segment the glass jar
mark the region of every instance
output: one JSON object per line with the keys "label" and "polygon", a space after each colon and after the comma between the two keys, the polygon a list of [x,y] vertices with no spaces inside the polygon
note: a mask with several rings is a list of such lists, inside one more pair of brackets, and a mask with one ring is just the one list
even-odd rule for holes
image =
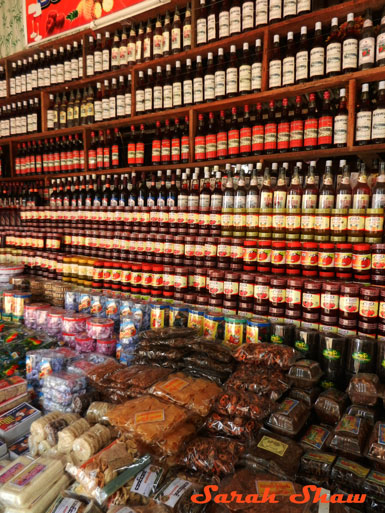
{"label": "glass jar", "polygon": [[[260,314],[262,315],[268,313],[269,303],[269,298],[270,278],[267,276],[263,276],[255,275],[254,294],[254,305],[260,307]],[[385,307],[384,310],[385,313]]]}
{"label": "glass jar", "polygon": [[[300,278],[288,278],[286,286],[286,309],[285,316],[289,310],[295,312],[296,315],[300,316],[302,308],[302,298],[303,280]],[[294,315],[293,313],[289,315]]]}
{"label": "glass jar", "polygon": [[332,243],[319,243],[318,260],[318,272],[320,278],[334,278],[335,274],[335,268],[334,270],[335,260],[335,245]]}
{"label": "glass jar", "polygon": [[370,281],[371,261],[371,249],[370,244],[364,243],[359,244],[353,244],[352,261],[353,276],[354,280],[361,281]]}
{"label": "glass jar", "polygon": [[253,238],[258,237],[259,223],[259,211],[258,207],[253,209],[247,209],[246,218],[246,237],[248,237]]}
{"label": "glass jar", "polygon": [[238,300],[239,288],[239,283],[240,277],[239,273],[232,273],[226,272],[224,279],[224,299],[229,300]]}
{"label": "glass jar", "polygon": [[266,273],[270,272],[271,268],[271,240],[259,240],[257,247],[257,272],[262,273]]}
{"label": "glass jar", "polygon": [[195,268],[193,272],[193,276],[191,288],[193,289],[193,292],[202,294],[206,292],[206,288],[207,274],[208,270],[204,268]]}
{"label": "glass jar", "polygon": [[366,209],[365,228],[365,242],[372,243],[380,243],[382,240],[384,224],[384,208],[378,208],[376,209]]}
{"label": "glass jar", "polygon": [[[286,231],[286,208],[278,208],[273,210],[272,217],[272,238],[275,240],[279,239],[284,240]],[[265,211],[263,208],[261,212],[262,216]]]}
{"label": "glass jar", "polygon": [[360,286],[356,284],[342,284],[340,290],[339,313],[339,318],[352,321],[357,321],[358,314],[359,310],[359,306]]}
{"label": "glass jar", "polygon": [[254,278],[253,274],[242,273],[240,274],[239,291],[239,296],[243,303],[254,303]]}
{"label": "glass jar", "polygon": [[243,243],[242,239],[236,238],[232,238],[231,241],[231,252],[230,256],[231,264],[231,269],[235,271],[241,271],[243,268],[243,262],[244,250]]}
{"label": "glass jar", "polygon": [[231,250],[231,240],[233,240],[229,237],[220,237],[218,240],[218,247],[217,252],[218,258],[218,262],[226,264],[230,264]]}
{"label": "glass jar", "polygon": [[348,242],[364,242],[365,226],[365,209],[349,209],[348,218]]}
{"label": "glass jar", "polygon": [[286,269],[285,265],[286,265],[286,241],[272,241],[271,248],[271,272],[274,274],[285,274]]}
{"label": "glass jar", "polygon": [[271,307],[276,308],[282,309],[284,312],[286,301],[286,285],[287,281],[286,278],[270,278],[269,297],[269,314],[271,311]]}
{"label": "glass jar", "polygon": [[308,277],[317,277],[318,255],[318,244],[314,242],[302,242],[301,258],[301,262],[302,272],[303,276]]}
{"label": "glass jar", "polygon": [[301,231],[301,209],[287,209],[286,216],[286,240],[299,240]]}
{"label": "glass jar", "polygon": [[314,234],[314,227],[315,209],[302,209],[301,220],[301,240],[313,240]]}
{"label": "glass jar", "polygon": [[218,237],[208,237],[206,238],[205,247],[205,265],[208,267],[215,267],[217,259]]}
{"label": "glass jar", "polygon": [[262,239],[267,239],[271,238],[272,230],[272,212],[273,212],[271,208],[267,208],[265,209],[261,209],[259,215],[259,228],[258,237]]}
{"label": "glass jar", "polygon": [[224,282],[225,272],[217,270],[213,270],[209,272],[209,276],[208,289],[209,293],[212,298],[217,298],[223,300],[224,286]]}
{"label": "glass jar", "polygon": [[352,244],[348,243],[337,243],[335,246],[335,262],[336,278],[342,280],[348,280],[352,278]]}
{"label": "glass jar", "polygon": [[258,240],[253,239],[243,241],[243,270],[248,271],[256,271],[257,267],[256,262],[257,264],[257,252]]}
{"label": "glass jar", "polygon": [[[302,307],[303,313],[314,314],[312,318],[316,322],[318,322],[319,315],[320,311],[321,289],[321,282],[317,281],[310,280],[306,280],[303,286],[302,303]],[[317,313],[317,320],[315,320],[315,316]]]}
{"label": "glass jar", "polygon": [[188,289],[188,268],[184,267],[179,267],[179,266],[174,268],[175,275],[174,280],[174,290],[180,294],[184,294],[187,293]]}
{"label": "glass jar", "polygon": [[286,274],[292,276],[301,274],[301,242],[294,241],[292,242],[286,242]]}
{"label": "glass jar", "polygon": [[359,315],[359,322],[373,324],[373,323],[377,324],[378,318],[379,307],[380,289],[376,287],[372,287],[361,287],[360,292]]}
{"label": "glass jar", "polygon": [[328,316],[333,318],[338,317],[339,305],[339,300],[340,284],[337,282],[322,282],[321,305],[321,315]]}
{"label": "glass jar", "polygon": [[315,209],[314,224],[314,240],[318,242],[328,241],[330,237],[330,225],[331,209]]}

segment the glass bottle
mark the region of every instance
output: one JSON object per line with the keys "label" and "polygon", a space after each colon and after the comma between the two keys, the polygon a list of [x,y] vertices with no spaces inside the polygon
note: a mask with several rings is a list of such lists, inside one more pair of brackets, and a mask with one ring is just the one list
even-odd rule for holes
{"label": "glass bottle", "polygon": [[224,38],[229,37],[230,33],[230,19],[229,21],[230,15],[230,0],[223,0],[220,4],[218,18],[218,36],[220,40]]}
{"label": "glass bottle", "polygon": [[296,54],[296,83],[302,83],[308,80],[309,74],[309,47],[307,33],[307,27],[302,25],[301,30],[301,34],[297,53]]}
{"label": "glass bottle", "polygon": [[366,172],[366,167],[365,163],[361,163],[360,170],[356,186],[353,189],[353,209],[362,209],[369,208],[370,204],[370,196],[371,192],[367,182],[368,182],[368,178]]}
{"label": "glass bottle", "polygon": [[196,43],[198,47],[207,43],[207,15],[206,0],[200,0],[199,4],[199,8],[196,21]]}
{"label": "glass bottle", "polygon": [[254,93],[261,91],[262,83],[262,41],[258,38],[255,42],[255,53],[251,67],[251,88]]}
{"label": "glass bottle", "polygon": [[369,84],[365,82],[362,86],[361,94],[357,111],[356,116],[355,140],[357,145],[363,145],[370,144],[371,138],[372,117],[372,113],[370,97],[369,92]]}
{"label": "glass bottle", "polygon": [[334,118],[334,137],[333,141],[335,147],[342,147],[346,146],[347,142],[348,119],[347,100],[345,87],[340,90],[340,97],[339,101],[338,110]]}
{"label": "glass bottle", "polygon": [[372,14],[371,9],[366,9],[363,24],[361,31],[359,42],[359,46],[358,50],[359,54],[358,64],[359,70],[369,69],[374,67],[375,57],[375,34],[373,24]]}
{"label": "glass bottle", "polygon": [[188,3],[186,7],[185,15],[184,18],[182,31],[183,43],[183,50],[186,51],[191,49],[192,33],[191,9],[190,3]]}
{"label": "glass bottle", "polygon": [[152,52],[153,58],[155,59],[159,58],[163,56],[163,31],[161,19],[160,15],[158,14],[155,24],[155,27],[152,39],[152,47],[153,45]]}
{"label": "glass bottle", "polygon": [[143,41],[143,58],[144,62],[148,62],[148,61],[152,60],[153,56],[152,52],[153,48],[153,33],[150,18],[147,23],[146,30]]}
{"label": "glass bottle", "polygon": [[238,95],[238,63],[236,51],[236,46],[231,44],[230,50],[230,54],[227,66],[226,73],[226,93],[227,97],[232,97]]}
{"label": "glass bottle", "polygon": [[325,48],[322,31],[322,24],[319,20],[315,25],[315,29],[314,36],[313,46],[310,52],[310,70],[309,75],[312,80],[318,80],[324,78],[325,74]]}
{"label": "glass bottle", "polygon": [[328,148],[332,145],[333,141],[333,119],[332,110],[330,102],[330,91],[325,91],[323,95],[323,101],[320,114],[318,121],[318,146],[322,149]]}
{"label": "glass bottle", "polygon": [[269,89],[281,87],[282,83],[282,65],[280,43],[280,38],[278,34],[275,34],[273,38],[273,47],[271,53],[271,57],[269,63]]}
{"label": "glass bottle", "polygon": [[273,209],[284,209],[286,206],[287,189],[286,182],[286,171],[284,167],[280,168],[276,186],[274,187],[273,198]]}
{"label": "glass bottle", "polygon": [[287,152],[289,150],[290,138],[290,131],[289,112],[288,101],[287,97],[282,99],[281,115],[278,122],[277,131],[277,148],[280,153]]}
{"label": "glass bottle", "polygon": [[308,172],[305,179],[305,183],[303,191],[302,202],[301,209],[313,209],[317,207],[318,195],[318,188],[316,183],[315,170],[315,165],[317,164],[313,160],[310,164]]}
{"label": "glass bottle", "polygon": [[328,77],[338,75],[341,71],[341,53],[342,47],[339,34],[338,18],[334,17],[331,22],[331,29],[328,42],[326,48],[326,74]]}
{"label": "glass bottle", "polygon": [[385,65],[385,7],[384,7],[382,12],[380,25],[379,30],[376,41],[376,64],[377,66],[381,66]]}
{"label": "glass bottle", "polygon": [[287,37],[287,45],[284,57],[282,61],[282,85],[284,86],[293,85],[295,82],[295,78],[296,56],[295,50],[294,37],[293,32],[288,32]]}
{"label": "glass bottle", "polygon": [[385,162],[380,162],[380,168],[379,173],[377,177],[376,182],[372,190],[371,208],[376,209],[385,207]]}
{"label": "glass bottle", "polygon": [[322,182],[319,193],[318,206],[319,209],[330,209],[334,207],[335,201],[335,191],[333,183],[332,166],[332,161],[326,161],[325,171],[322,180]]}
{"label": "glass bottle", "polygon": [[379,144],[385,142],[385,121],[384,123],[385,115],[385,81],[380,81],[378,87],[376,102],[372,115],[371,140],[371,142]]}
{"label": "glass bottle", "polygon": [[336,194],[336,198],[335,209],[347,209],[351,208],[352,200],[352,189],[350,183],[350,176],[349,167],[345,164],[343,172],[340,183],[337,187]]}
{"label": "glass bottle", "polygon": [[207,42],[209,43],[215,41],[217,38],[217,20],[216,22],[217,14],[217,2],[214,1],[216,0],[209,0],[208,14],[207,19]]}
{"label": "glass bottle", "polygon": [[182,48],[182,26],[179,12],[178,7],[176,7],[173,20],[171,31],[171,52],[174,54],[181,52]]}
{"label": "glass bottle", "polygon": [[310,93],[309,98],[308,109],[308,113],[306,119],[304,123],[304,149],[308,150],[312,150],[316,148],[318,144],[318,117],[316,111],[316,96],[314,93]]}
{"label": "glass bottle", "polygon": [[349,13],[347,16],[347,24],[342,46],[342,71],[346,73],[355,71],[357,69],[358,53],[358,39],[355,33],[355,26],[354,13]]}
{"label": "glass bottle", "polygon": [[296,101],[295,110],[292,118],[290,124],[290,151],[301,151],[303,147],[304,123],[303,121],[301,96],[297,96]]}
{"label": "glass bottle", "polygon": [[263,184],[260,191],[260,209],[270,208],[274,207],[273,206],[273,189],[271,185],[271,180],[270,171],[268,167],[266,167],[264,173],[263,180]]}
{"label": "glass bottle", "polygon": [[287,189],[286,208],[289,209],[301,209],[303,191],[300,180],[299,169],[296,165],[294,169],[289,188]]}

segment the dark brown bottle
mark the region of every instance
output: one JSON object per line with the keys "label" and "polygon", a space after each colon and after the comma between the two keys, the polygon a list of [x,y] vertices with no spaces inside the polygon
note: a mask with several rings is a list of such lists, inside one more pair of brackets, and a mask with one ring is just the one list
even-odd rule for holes
{"label": "dark brown bottle", "polygon": [[303,147],[304,124],[302,112],[302,103],[301,96],[297,96],[296,101],[294,113],[290,123],[290,151],[302,151]]}
{"label": "dark brown bottle", "polygon": [[347,100],[345,87],[340,90],[340,96],[338,108],[337,112],[334,118],[334,138],[333,142],[336,147],[342,147],[346,146],[347,142],[348,119]]}
{"label": "dark brown bottle", "polygon": [[381,66],[385,65],[385,8],[384,6],[382,13],[380,26],[376,41],[376,64],[377,66]]}
{"label": "dark brown bottle", "polygon": [[318,122],[318,144],[319,148],[324,149],[331,147],[333,140],[333,119],[332,110],[330,102],[330,95],[329,91],[325,91],[323,95],[323,101]]}
{"label": "dark brown bottle", "polygon": [[372,130],[371,135],[372,143],[377,143],[377,144],[385,142],[385,127],[384,123],[385,109],[385,81],[380,81],[379,84],[377,94],[375,108],[374,106],[372,117]]}
{"label": "dark brown bottle", "polygon": [[155,23],[155,27],[152,40],[153,49],[152,51],[154,60],[163,56],[163,30],[160,15],[158,15],[158,16]]}
{"label": "dark brown bottle", "polygon": [[309,76],[309,49],[307,33],[307,27],[302,25],[301,30],[301,34],[297,53],[296,54],[296,83],[302,83],[307,81]]}
{"label": "dark brown bottle", "polygon": [[309,75],[310,79],[315,80],[319,79],[324,78],[325,74],[325,48],[323,36],[322,31],[322,24],[319,20],[315,25],[314,38],[313,42],[313,46],[310,52],[310,56]]}
{"label": "dark brown bottle", "polygon": [[373,24],[372,14],[371,9],[366,9],[363,25],[361,31],[358,51],[359,53],[358,66],[360,70],[369,69],[374,67],[375,59],[375,34]]}
{"label": "dark brown bottle", "polygon": [[148,21],[143,42],[143,58],[144,62],[148,62],[148,61],[152,60],[153,56],[152,54],[153,46],[153,33],[151,23],[149,19]]}
{"label": "dark brown bottle", "polygon": [[347,24],[343,40],[342,49],[342,71],[346,73],[356,71],[358,63],[358,39],[355,33],[355,26],[354,13],[349,13],[347,16]]}
{"label": "dark brown bottle", "polygon": [[197,16],[196,20],[196,41],[197,47],[207,43],[207,15],[206,0],[200,0],[199,5],[200,5]]}
{"label": "dark brown bottle", "polygon": [[178,7],[176,7],[173,20],[171,31],[171,52],[174,54],[181,52],[182,48],[182,25],[179,12]]}
{"label": "dark brown bottle", "polygon": [[331,22],[331,29],[326,48],[326,74],[328,77],[337,75],[341,73],[342,57],[342,46],[339,33],[338,18],[334,17]]}
{"label": "dark brown bottle", "polygon": [[191,8],[190,3],[188,3],[186,9],[185,15],[183,23],[183,27],[182,31],[183,37],[183,49],[184,51],[189,50],[191,49],[192,33],[191,11]]}
{"label": "dark brown bottle", "polygon": [[357,110],[356,117],[355,140],[357,145],[363,145],[370,144],[371,138],[372,114],[371,102],[370,98],[369,89],[369,84],[367,83],[362,84],[362,89],[358,107]]}
{"label": "dark brown bottle", "polygon": [[171,22],[170,15],[168,11],[166,11],[166,13],[163,25],[162,34],[163,41],[162,44],[163,52],[163,56],[166,56],[171,54]]}

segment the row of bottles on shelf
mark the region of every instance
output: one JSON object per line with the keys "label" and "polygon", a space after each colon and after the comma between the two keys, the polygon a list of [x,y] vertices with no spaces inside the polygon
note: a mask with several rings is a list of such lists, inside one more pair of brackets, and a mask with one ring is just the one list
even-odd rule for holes
{"label": "row of bottles on shelf", "polygon": [[[346,160],[332,161],[323,162],[312,161],[309,166],[297,161],[294,167],[285,162],[280,164],[274,163],[264,168],[261,163],[232,167],[228,163],[221,171],[219,166],[170,171],[160,171],[149,174],[111,175],[98,176],[94,175],[52,180],[50,202],[50,207],[95,207],[102,206],[177,207],[190,209],[245,209],[264,208],[312,209],[316,208],[325,209],[333,208],[342,209],[385,208],[385,163],[381,162],[378,170],[377,161],[372,164],[369,176],[365,164],[359,160],[348,165]],[[20,185],[3,184],[2,206],[10,205],[39,206],[20,198],[16,203],[16,191],[20,191]],[[29,189],[40,188],[33,183],[30,187],[23,186],[23,198]]]}
{"label": "row of bottles on shelf", "polygon": [[200,0],[199,5],[199,9],[196,16],[196,41],[198,46],[213,42],[216,40],[236,35],[249,30],[280,21],[280,20],[302,15],[311,12],[312,8],[312,0],[225,0],[221,2],[214,0]]}
{"label": "row of bottles on shelf", "polygon": [[7,85],[6,74],[5,69],[3,65],[0,65],[0,98],[6,98],[7,94]]}
{"label": "row of bottles on shelf", "polygon": [[131,117],[131,75],[129,75],[126,83],[125,77],[113,78],[110,82],[106,79],[103,84],[99,81],[94,89],[92,86],[76,91],[72,90],[68,93],[53,95],[49,95],[49,103],[47,111],[47,129],[50,130],[77,126],[125,117]]}
{"label": "row of bottles on shelf", "polygon": [[261,40],[257,38],[253,52],[250,51],[248,42],[243,43],[242,52],[238,56],[236,45],[231,45],[229,54],[225,57],[224,48],[219,48],[216,61],[213,52],[209,52],[204,66],[202,56],[198,55],[194,64],[191,59],[187,59],[183,69],[180,61],[176,61],[174,68],[169,64],[164,67],[157,66],[155,72],[149,68],[145,76],[144,71],[139,71],[135,97],[136,113],[138,114],[169,109],[223,99],[241,94],[247,94],[261,91],[262,77],[262,45]]}
{"label": "row of bottles on shelf", "polygon": [[347,22],[340,26],[337,18],[332,18],[330,31],[325,41],[321,21],[316,22],[312,39],[308,35],[308,26],[302,26],[297,43],[292,32],[288,32],[284,46],[281,45],[279,33],[273,36],[273,46],[270,54],[269,65],[269,88],[276,88],[303,82],[355,71],[385,65],[385,11],[377,32],[374,27],[371,10],[367,8],[364,20],[355,18],[353,13],[347,14]]}
{"label": "row of bottles on shelf", "polygon": [[1,106],[0,117],[0,137],[7,137],[17,135],[24,135],[41,131],[41,111],[39,98],[31,98],[27,100],[15,102],[11,104]]}

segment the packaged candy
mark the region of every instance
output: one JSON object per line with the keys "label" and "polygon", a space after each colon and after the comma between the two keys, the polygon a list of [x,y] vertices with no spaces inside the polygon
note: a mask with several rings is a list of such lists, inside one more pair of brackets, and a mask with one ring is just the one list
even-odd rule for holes
{"label": "packaged candy", "polygon": [[295,329],[294,346],[302,355],[305,358],[316,360],[318,355],[319,337],[319,332],[315,330],[300,327]]}
{"label": "packaged candy", "polygon": [[46,309],[50,308],[48,304],[42,303],[33,303],[29,304],[26,304],[24,308],[24,323],[26,327],[32,329],[36,329],[38,328],[37,323],[37,314],[38,310],[42,309]]}
{"label": "packaged candy", "polygon": [[79,292],[78,295],[78,304],[77,306],[78,312],[86,313],[90,314],[91,304],[91,294],[87,292]]}
{"label": "packaged candy", "polygon": [[188,307],[184,303],[180,302],[174,302],[169,309],[169,323],[170,327],[187,327],[188,317]]}
{"label": "packaged candy", "polygon": [[51,308],[48,312],[46,322],[47,320],[46,328],[46,332],[51,336],[59,336],[62,331],[62,319],[64,314],[66,314],[65,310],[61,308]]}
{"label": "packaged candy", "polygon": [[225,438],[218,437],[214,438],[197,437],[187,444],[181,456],[180,463],[191,470],[221,476],[234,472],[234,467],[244,451],[244,446],[238,442]]}
{"label": "packaged candy", "polygon": [[8,445],[12,443],[22,436],[26,435],[29,431],[31,424],[41,416],[41,412],[29,404],[25,402],[0,415],[0,434],[1,440],[6,442]]}
{"label": "packaged candy", "polygon": [[234,356],[237,361],[248,363],[253,363],[265,367],[275,367],[287,370],[294,364],[297,359],[297,354],[294,348],[288,346],[268,343],[259,343],[257,344],[249,344],[241,346],[235,354]]}
{"label": "packaged candy", "polygon": [[344,415],[336,426],[330,447],[341,452],[351,454],[357,456],[361,456],[368,436],[370,431],[370,425],[365,419],[348,415]]}
{"label": "packaged candy", "polygon": [[79,462],[84,462],[86,461],[104,447],[111,441],[112,435],[110,428],[101,424],[96,424],[79,436],[73,443],[72,449],[76,457]]}
{"label": "packaged candy", "polygon": [[332,432],[328,429],[322,426],[316,425],[311,425],[308,429],[305,434],[300,441],[301,446],[307,449],[315,449],[321,451],[327,449],[330,445],[331,440],[332,436]]}
{"label": "packaged candy", "polygon": [[76,334],[69,333],[65,333],[63,332],[61,336],[63,343],[72,349],[75,349],[76,347],[76,342],[75,337],[76,339]]}
{"label": "packaged candy", "polygon": [[169,306],[171,305],[159,303],[155,303],[150,305],[150,325],[152,329],[157,328],[163,328],[169,326]]}
{"label": "packaged candy", "polygon": [[380,382],[378,377],[376,374],[364,373],[358,373],[350,379],[349,385],[347,391],[348,394],[351,400],[354,404],[370,406],[374,406],[377,402],[378,397],[380,393]]}
{"label": "packaged candy", "polygon": [[373,461],[385,465],[385,425],[382,421],[378,421],[374,426],[371,433],[368,444],[366,452],[366,456]]}
{"label": "packaged candy", "polygon": [[12,377],[1,379],[0,382],[0,403],[7,400],[11,399],[21,394],[25,394],[27,391],[27,381],[19,376],[10,376]]}
{"label": "packaged candy", "polygon": [[290,398],[286,398],[279,406],[278,410],[271,414],[266,424],[274,431],[287,436],[296,436],[305,424],[310,414],[310,410],[300,401]]}
{"label": "packaged candy", "polygon": [[232,374],[226,383],[227,387],[236,389],[237,390],[247,390],[266,397],[274,401],[278,400],[290,387],[287,376],[280,369],[266,369],[256,368],[252,365],[242,365]]}
{"label": "packaged candy", "polygon": [[48,313],[51,311],[52,307],[48,305],[43,307],[43,306],[38,309],[37,310],[35,314],[36,320],[36,329],[39,330],[45,330],[47,325],[47,321]]}
{"label": "packaged candy", "polygon": [[96,340],[96,352],[109,356],[115,356],[116,350],[116,341],[115,337],[110,339],[100,340]]}
{"label": "packaged candy", "polygon": [[380,472],[376,470],[371,470],[365,479],[363,485],[363,491],[369,496],[373,497],[377,500],[385,502],[385,474]]}
{"label": "packaged candy", "polygon": [[189,338],[186,339],[183,347],[188,348],[192,351],[199,353],[199,352],[206,356],[210,357],[211,359],[219,361],[225,363],[233,363],[234,359],[231,351],[226,347],[219,343],[211,341],[201,337],[195,338]]}
{"label": "packaged candy", "polygon": [[139,340],[139,335],[133,314],[130,314],[120,320],[120,329],[119,336],[121,344],[127,345],[130,344],[136,344]]}
{"label": "packaged candy", "polygon": [[44,386],[48,388],[52,388],[59,391],[65,392],[69,392],[74,393],[86,388],[86,381],[85,377],[77,374],[73,374],[68,372],[62,371],[63,372],[54,373],[49,375],[44,378]]}
{"label": "packaged candy", "polygon": [[88,335],[88,332],[82,332],[84,333],[77,334],[75,337],[75,341],[76,349],[77,353],[87,353],[94,352],[96,349],[96,342],[92,337]]}
{"label": "packaged candy", "polygon": [[315,476],[324,482],[328,482],[331,474],[332,468],[337,456],[332,454],[319,451],[308,451],[301,457],[300,470],[300,475],[302,476],[311,477]]}
{"label": "packaged candy", "polygon": [[348,407],[345,412],[346,415],[350,415],[354,416],[361,417],[367,420],[372,427],[376,423],[380,416],[380,412],[378,408],[368,406],[358,405],[353,404]]}
{"label": "packaged candy", "polygon": [[86,330],[89,337],[95,339],[109,339],[113,337],[114,321],[111,319],[107,319],[99,317],[95,317],[87,319],[86,324]]}
{"label": "packaged candy", "polygon": [[332,469],[331,478],[335,484],[345,491],[355,493],[362,493],[364,480],[368,475],[371,470],[355,462],[343,457],[338,457]]}
{"label": "packaged candy", "polygon": [[299,388],[309,389],[316,385],[323,374],[318,362],[306,359],[296,362],[289,370],[288,375],[293,385]]}
{"label": "packaged candy", "polygon": [[167,340],[167,344],[175,346],[170,340],[181,340],[181,344],[184,339],[195,337],[197,335],[196,330],[191,328],[177,327],[170,327],[164,328],[152,329],[147,331],[143,331],[140,335],[140,340],[146,340],[154,343]]}
{"label": "packaged candy", "polygon": [[178,473],[178,475],[170,477],[156,494],[153,499],[155,501],[149,503],[148,507],[138,508],[134,513],[163,513],[164,510],[159,508],[165,508],[166,513],[171,511],[175,513],[201,513],[204,509],[204,505],[195,503],[191,500],[192,494],[202,493],[202,486],[189,480],[184,478],[183,474]]}
{"label": "packaged candy", "polygon": [[242,440],[246,440],[255,437],[261,427],[261,424],[254,420],[243,417],[232,417],[215,413],[211,413],[206,419],[204,427],[210,433],[217,436],[228,436]]}
{"label": "packaged candy", "polygon": [[78,292],[75,290],[67,290],[65,291],[64,300],[65,310],[68,311],[78,312]]}
{"label": "packaged candy", "polygon": [[245,391],[228,389],[228,390],[221,392],[215,401],[214,410],[222,415],[237,416],[235,417],[249,418],[260,421],[267,417],[270,413],[276,409],[275,403],[268,398]]}
{"label": "packaged candy", "polygon": [[190,307],[188,310],[188,327],[196,329],[199,335],[202,336],[203,334],[203,330],[204,318],[206,311],[205,309],[200,308],[196,308]]}
{"label": "packaged candy", "polygon": [[62,331],[65,333],[72,333],[76,334],[84,332],[86,328],[86,322],[90,317],[89,315],[82,313],[76,313],[70,314],[66,313],[68,314],[63,315],[62,322]]}
{"label": "packaged candy", "polygon": [[348,398],[347,394],[334,388],[330,388],[319,395],[314,407],[316,413],[321,422],[331,425],[337,424],[342,417],[348,403]]}
{"label": "packaged candy", "polygon": [[101,316],[104,309],[104,296],[99,294],[92,294],[91,297],[90,314],[93,316]]}
{"label": "packaged candy", "polygon": [[322,390],[320,387],[315,387],[310,389],[292,388],[289,393],[289,397],[302,401],[308,408],[312,407],[320,394]]}

